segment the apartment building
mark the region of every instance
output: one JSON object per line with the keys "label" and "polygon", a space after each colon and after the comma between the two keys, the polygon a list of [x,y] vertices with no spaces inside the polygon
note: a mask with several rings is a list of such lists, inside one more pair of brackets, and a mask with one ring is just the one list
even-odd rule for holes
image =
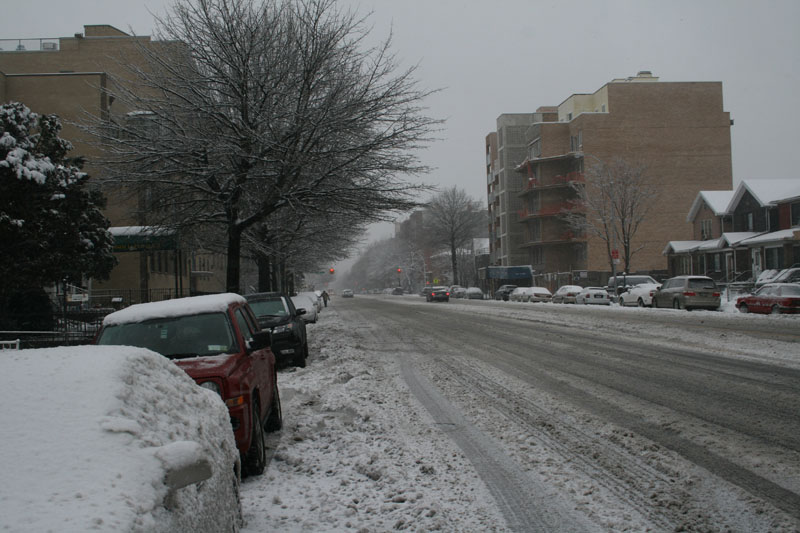
{"label": "apartment building", "polygon": [[151,40],[149,36],[132,36],[110,25],[86,25],[83,32],[69,37],[25,39],[10,39],[0,36],[0,102],[19,101],[38,114],[58,114],[64,127],[60,135],[74,144],[71,156],[83,155],[88,161],[84,169],[103,190],[108,202],[105,215],[111,222],[111,231],[115,238],[115,255],[119,262],[108,281],[89,280],[90,289],[99,304],[106,304],[105,300],[122,298],[124,304],[184,295],[194,292],[217,292],[224,289],[224,260],[208,252],[198,252],[181,240],[179,235],[156,232],[149,226],[145,199],[129,190],[103,185],[102,172],[96,164],[101,155],[100,151],[76,125],[87,120],[88,116],[111,117],[121,121],[140,120],[139,110],[128,109],[109,94],[115,79],[129,76],[126,64],[143,65],[140,46],[169,46],[169,44]]}
{"label": "apartment building", "polygon": [[722,84],[718,82],[664,82],[645,70],[630,78],[614,79],[591,94],[573,94],[556,107],[542,107],[532,114],[499,115],[497,130],[486,137],[488,200],[490,208],[491,259],[493,265],[529,265],[535,270],[535,283],[555,287],[564,283],[605,284],[611,269],[607,245],[601,238],[574,230],[565,221],[564,213],[580,209],[574,184],[590,187],[591,174],[585,170],[599,161],[609,162],[616,158],[646,164],[648,180],[657,185],[657,199],[632,241],[631,272],[667,274],[667,261],[662,252],[670,240],[691,239],[693,228],[685,217],[700,190],[732,188],[730,116],[723,108]]}

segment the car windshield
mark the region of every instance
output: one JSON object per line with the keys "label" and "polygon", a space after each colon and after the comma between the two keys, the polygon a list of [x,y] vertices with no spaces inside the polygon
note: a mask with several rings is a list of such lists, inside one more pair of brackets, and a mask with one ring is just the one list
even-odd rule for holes
{"label": "car windshield", "polygon": [[688,286],[691,289],[717,289],[714,281],[710,279],[690,279]]}
{"label": "car windshield", "polygon": [[288,316],[288,311],[282,298],[278,298],[273,300],[250,301],[248,302],[254,313],[257,317],[268,316]]}
{"label": "car windshield", "polygon": [[223,313],[209,313],[205,314],[153,319],[141,322],[110,325],[103,329],[97,341],[99,345],[123,345],[147,348],[171,359],[179,359],[189,357],[214,355],[222,353],[233,353],[238,350],[227,315]]}

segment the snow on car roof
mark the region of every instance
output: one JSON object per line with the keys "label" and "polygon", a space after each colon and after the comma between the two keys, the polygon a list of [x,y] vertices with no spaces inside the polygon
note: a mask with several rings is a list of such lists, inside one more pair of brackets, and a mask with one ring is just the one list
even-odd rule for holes
{"label": "snow on car roof", "polygon": [[163,318],[213,312],[224,312],[231,303],[246,303],[244,296],[233,293],[220,294],[199,296],[133,305],[129,307],[110,314],[105,317],[103,324],[107,325],[127,323],[134,323],[156,318]]}

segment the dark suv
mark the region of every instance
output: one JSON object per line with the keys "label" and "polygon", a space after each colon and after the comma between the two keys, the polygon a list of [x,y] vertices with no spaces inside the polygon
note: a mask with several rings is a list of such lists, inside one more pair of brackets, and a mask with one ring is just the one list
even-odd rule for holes
{"label": "dark suv", "polygon": [[291,298],[283,294],[271,292],[273,293],[256,293],[245,296],[256,317],[261,328],[272,332],[272,341],[271,348],[281,364],[288,362],[298,367],[305,367],[308,354],[306,323],[301,317],[306,314],[306,310],[302,308],[296,308]]}
{"label": "dark suv", "polygon": [[510,293],[517,288],[517,285],[502,285],[497,290],[494,295],[494,300],[499,300],[508,301]]}
{"label": "dark suv", "polygon": [[147,348],[172,360],[201,386],[219,394],[228,408],[238,450],[242,456],[243,474],[257,475],[262,473],[266,465],[264,430],[275,431],[282,428],[282,417],[274,355],[270,349],[270,333],[260,329],[252,311],[242,296],[230,293],[178,299],[134,305],[106,316],[95,340],[98,345],[123,345]]}

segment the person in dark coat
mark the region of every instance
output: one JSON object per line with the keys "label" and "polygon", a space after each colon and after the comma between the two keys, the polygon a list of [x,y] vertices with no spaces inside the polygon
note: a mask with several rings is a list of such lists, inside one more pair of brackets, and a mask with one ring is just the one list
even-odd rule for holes
{"label": "person in dark coat", "polygon": [[324,307],[327,307],[328,299],[329,301],[329,296],[327,292],[323,290],[322,295],[321,294],[324,303]]}

